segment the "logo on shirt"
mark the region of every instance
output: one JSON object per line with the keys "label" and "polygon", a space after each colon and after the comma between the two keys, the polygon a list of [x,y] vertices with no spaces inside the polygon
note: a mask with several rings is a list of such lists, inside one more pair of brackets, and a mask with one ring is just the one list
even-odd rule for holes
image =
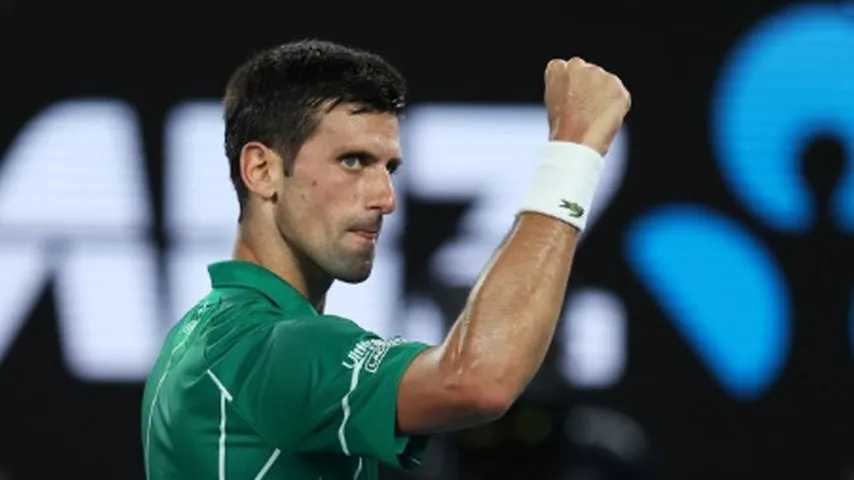
{"label": "logo on shirt", "polygon": [[361,340],[349,351],[347,357],[341,364],[346,368],[351,369],[356,367],[357,365],[362,364],[362,369],[372,373],[376,372],[388,351],[392,347],[405,343],[405,339],[398,337],[387,340],[378,338],[374,339]]}
{"label": "logo on shirt", "polygon": [[572,217],[577,218],[582,216],[584,212],[584,208],[578,204],[574,202],[570,202],[564,199],[561,199],[560,207],[569,210],[569,216]]}

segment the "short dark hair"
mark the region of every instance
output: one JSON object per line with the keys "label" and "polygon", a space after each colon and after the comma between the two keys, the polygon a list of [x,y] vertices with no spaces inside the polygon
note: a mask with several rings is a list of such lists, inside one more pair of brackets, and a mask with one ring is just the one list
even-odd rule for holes
{"label": "short dark hair", "polygon": [[329,102],[328,111],[341,103],[355,103],[360,105],[360,111],[400,114],[405,105],[406,83],[400,72],[377,54],[331,42],[309,39],[279,45],[257,53],[235,70],[228,82],[224,97],[225,149],[230,165],[230,176],[237,194],[241,220],[248,193],[240,172],[240,156],[243,146],[249,141],[259,141],[276,150],[286,162],[286,170],[292,162],[303,143],[312,135],[320,121],[319,108]]}

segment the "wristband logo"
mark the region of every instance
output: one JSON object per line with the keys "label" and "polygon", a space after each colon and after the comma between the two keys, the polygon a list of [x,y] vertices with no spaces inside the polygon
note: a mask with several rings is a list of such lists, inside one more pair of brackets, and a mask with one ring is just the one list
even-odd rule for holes
{"label": "wristband logo", "polygon": [[[744,401],[758,398],[767,390],[787,363],[800,361],[789,356],[794,310],[815,316],[817,304],[794,309],[799,300],[793,293],[810,289],[816,278],[815,265],[829,265],[829,288],[814,288],[808,293],[823,296],[822,305],[851,305],[851,274],[840,254],[850,258],[854,223],[854,129],[854,62],[844,61],[854,49],[854,24],[833,6],[794,7],[770,18],[748,35],[724,65],[712,106],[712,138],[723,181],[739,204],[738,208],[767,228],[766,234],[708,206],[684,204],[666,205],[644,215],[628,229],[627,254],[631,268],[643,279],[651,294],[714,377],[729,394]],[[798,249],[807,260],[792,255],[776,257],[764,240],[769,237],[784,237],[787,242],[805,240]],[[848,324],[850,342],[854,345],[854,312],[847,312],[849,318],[821,319],[823,323]],[[823,258],[810,240],[834,246]],[[799,318],[798,329],[815,322]],[[804,272],[785,277],[784,271]]]}
{"label": "wristband logo", "polygon": [[568,201],[564,199],[561,199],[561,203],[559,207],[569,210],[569,216],[575,218],[580,218],[584,213],[584,208],[577,203]]}

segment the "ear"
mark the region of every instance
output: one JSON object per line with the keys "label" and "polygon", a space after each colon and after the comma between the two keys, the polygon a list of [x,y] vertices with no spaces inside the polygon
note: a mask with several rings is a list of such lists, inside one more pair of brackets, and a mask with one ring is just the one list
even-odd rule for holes
{"label": "ear", "polygon": [[278,189],[281,185],[282,167],[282,159],[274,150],[257,141],[246,142],[241,150],[240,163],[240,170],[243,181],[249,191],[259,196],[263,199],[270,199],[276,196]]}

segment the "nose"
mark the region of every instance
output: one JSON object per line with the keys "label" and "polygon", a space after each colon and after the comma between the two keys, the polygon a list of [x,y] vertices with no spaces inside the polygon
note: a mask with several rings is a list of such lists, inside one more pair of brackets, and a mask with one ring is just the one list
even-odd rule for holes
{"label": "nose", "polygon": [[384,168],[378,168],[370,180],[367,208],[378,210],[384,215],[392,213],[396,207],[396,199],[394,187],[390,173]]}

